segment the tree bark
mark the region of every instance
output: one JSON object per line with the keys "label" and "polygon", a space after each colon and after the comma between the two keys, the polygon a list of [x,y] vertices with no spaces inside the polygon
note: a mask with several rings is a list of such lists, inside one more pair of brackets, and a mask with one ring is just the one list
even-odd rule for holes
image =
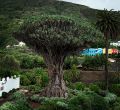
{"label": "tree bark", "polygon": [[57,61],[56,59],[49,60],[52,58],[48,59],[50,58],[46,58],[46,60],[48,68],[49,82],[48,86],[43,90],[42,95],[48,97],[62,97],[66,98],[67,96],[67,90],[63,77],[63,64],[64,58],[59,58],[62,59]]}
{"label": "tree bark", "polygon": [[105,42],[106,46],[105,53],[106,51],[105,58],[106,59],[105,66],[105,79],[106,91],[108,91],[109,85],[109,78],[108,65],[108,59],[109,53],[108,55],[109,44],[108,37],[108,33],[106,33],[105,36],[106,37]]}

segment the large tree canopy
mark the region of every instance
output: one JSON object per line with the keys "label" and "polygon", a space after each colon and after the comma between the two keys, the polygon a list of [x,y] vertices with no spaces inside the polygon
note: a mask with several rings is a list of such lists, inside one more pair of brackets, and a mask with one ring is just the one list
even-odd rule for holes
{"label": "large tree canopy", "polygon": [[[19,41],[23,41],[26,42],[27,45],[31,46],[38,52],[44,53],[44,51],[55,51],[55,47],[57,49],[62,49],[60,50],[64,53],[61,54],[67,54],[78,49],[82,47],[86,47],[86,44],[93,42],[96,42],[98,37],[102,36],[102,34],[94,28],[86,21],[81,19],[83,21],[77,22],[71,18],[63,16],[51,15],[53,16],[38,16],[40,17],[33,16],[29,18],[24,22],[19,31],[20,32],[17,32],[15,36]],[[59,54],[58,51],[57,53]]]}
{"label": "large tree canopy", "polygon": [[90,25],[89,23],[82,19],[80,20],[82,21],[78,22],[71,18],[63,16],[51,15],[53,16],[36,16],[38,17],[33,16],[26,20],[25,21],[18,32],[14,33],[15,38],[16,38],[20,41],[24,41],[24,42],[38,53],[39,53],[44,57],[46,64],[48,67],[48,71],[50,78],[50,82],[47,88],[44,92],[46,96],[53,96],[66,97],[66,89],[65,84],[63,78],[63,64],[65,57],[73,52],[82,50],[84,48],[88,46],[88,44],[92,43],[96,41],[98,36],[99,37],[103,35],[102,34],[91,26]]}

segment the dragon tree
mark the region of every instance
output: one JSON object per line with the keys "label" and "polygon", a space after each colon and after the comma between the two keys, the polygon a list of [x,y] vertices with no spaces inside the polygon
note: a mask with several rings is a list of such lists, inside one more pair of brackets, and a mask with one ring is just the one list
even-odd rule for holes
{"label": "dragon tree", "polygon": [[25,20],[25,21],[21,27],[20,27],[19,31],[14,33],[14,36],[18,41],[22,41],[26,43],[30,48],[34,49],[37,53],[42,55],[48,68],[49,82],[48,86],[43,90],[42,94],[43,96],[52,97],[67,97],[67,88],[63,79],[63,68],[65,57],[73,53],[81,50],[85,48],[91,44],[91,43],[96,42],[97,37],[102,36],[101,33],[91,26],[86,20],[80,19],[80,21],[78,22],[72,18],[71,18],[64,16],[52,15],[46,16],[48,15],[44,16],[34,17],[36,16],[29,17],[29,19]]}

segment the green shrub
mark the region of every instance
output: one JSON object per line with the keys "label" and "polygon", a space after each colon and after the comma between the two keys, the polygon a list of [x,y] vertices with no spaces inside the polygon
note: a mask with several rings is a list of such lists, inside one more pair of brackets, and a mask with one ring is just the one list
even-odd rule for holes
{"label": "green shrub", "polygon": [[11,97],[13,100],[20,100],[18,99],[23,98],[24,100],[25,96],[22,92],[16,91],[18,92],[13,93]]}
{"label": "green shrub", "polygon": [[101,89],[100,88],[98,85],[94,84],[90,84],[89,87],[91,91],[95,91],[93,92],[99,93]]}
{"label": "green shrub", "polygon": [[14,93],[13,94],[11,98],[13,100],[14,100],[15,105],[14,105],[17,109],[18,110],[32,110],[30,106],[27,101],[27,99],[24,94],[18,91]]}
{"label": "green shrub", "polygon": [[10,93],[13,93],[17,91],[16,89],[12,89],[11,91],[10,89]]}
{"label": "green shrub", "polygon": [[0,105],[0,110],[18,110],[14,105],[14,104],[10,102],[8,102],[4,103],[1,107]]}
{"label": "green shrub", "polygon": [[120,96],[120,84],[112,84],[110,87],[110,91],[119,96]]}
{"label": "green shrub", "polygon": [[46,67],[44,60],[42,57],[35,57],[33,60],[33,64],[34,68],[39,67],[44,67],[42,68]]}
{"label": "green shrub", "polygon": [[19,63],[15,58],[14,56],[10,55],[6,55],[5,58],[4,56],[0,62],[0,76],[1,78],[6,77],[10,77],[16,75],[18,75],[20,67]]}
{"label": "green shrub", "polygon": [[37,76],[34,71],[34,70],[27,72],[23,75],[26,75],[28,79],[30,82],[29,86],[30,85],[35,85],[36,83],[36,76]]}
{"label": "green shrub", "polygon": [[24,56],[26,57],[22,57],[20,61],[21,61],[20,64],[21,68],[27,69],[32,68],[33,64],[32,66],[33,62],[32,64],[32,58],[29,56]]}
{"label": "green shrub", "polygon": [[43,101],[42,105],[39,110],[68,110],[68,104],[66,104],[64,99],[56,98],[45,98],[47,99]]}
{"label": "green shrub", "polygon": [[70,110],[92,110],[90,109],[91,107],[91,103],[90,99],[85,93],[81,92],[79,95],[75,96],[74,96],[69,100],[69,104],[68,105]]}
{"label": "green shrub", "polygon": [[23,86],[27,86],[31,84],[31,80],[29,80],[29,78],[25,75],[21,75],[20,78],[20,84]]}
{"label": "green shrub", "polygon": [[32,110],[32,109],[29,104],[25,98],[21,98],[17,100],[15,100],[15,106],[17,109],[18,110]]}
{"label": "green shrub", "polygon": [[[41,86],[44,87],[48,84],[49,80],[47,72],[43,69],[41,68],[36,68],[33,70],[36,76],[35,80],[36,78],[36,84],[38,84],[39,86],[40,81],[38,81],[38,78],[41,80]],[[42,79],[40,79],[40,78],[41,78]]]}
{"label": "green shrub", "polygon": [[84,90],[85,86],[86,87],[84,83],[80,82],[77,82],[72,84],[69,86],[73,89],[80,90]]}
{"label": "green shrub", "polygon": [[67,100],[70,100],[67,102],[69,102],[68,106],[69,104],[69,109],[72,110],[108,110],[109,106],[109,105],[105,99],[103,99],[105,98],[101,96],[96,93],[93,92],[93,91],[87,90],[89,91],[80,91],[75,94],[77,95],[73,95],[73,97]]}
{"label": "green shrub", "polygon": [[73,65],[79,65],[79,58],[76,56],[72,57],[67,57],[64,62],[64,68],[67,69],[71,69]]}
{"label": "green shrub", "polygon": [[64,73],[64,80],[70,82],[76,82],[80,81],[80,69],[79,71],[75,65],[74,64],[70,70],[66,70]]}
{"label": "green shrub", "polygon": [[33,101],[39,103],[43,102],[47,99],[45,97],[41,97],[38,95],[34,95],[30,97],[31,101]]}
{"label": "green shrub", "polygon": [[35,68],[31,71],[22,73],[21,76],[21,85],[23,86],[34,85],[38,85],[40,87],[45,87],[48,83],[49,80],[47,72],[43,69],[41,68]]}
{"label": "green shrub", "polygon": [[117,96],[115,94],[111,93],[107,93],[107,94],[104,98],[107,102],[111,104],[115,102],[117,98]]}
{"label": "green shrub", "polygon": [[112,110],[120,110],[120,97],[117,98],[115,103],[111,105]]}
{"label": "green shrub", "polygon": [[105,90],[105,83],[103,82],[96,82],[95,85],[97,85],[101,90]]}
{"label": "green shrub", "polygon": [[22,55],[20,59],[19,57],[20,63],[21,68],[26,69],[32,69],[38,67],[46,67],[46,66],[42,57],[35,56],[29,55],[24,55],[23,57]]}
{"label": "green shrub", "polygon": [[105,98],[93,92],[88,92],[86,93],[89,98],[91,102],[91,105],[92,109],[90,110],[108,110],[109,106],[109,105],[105,99],[103,99]]}
{"label": "green shrub", "polygon": [[116,106],[112,109],[115,110],[120,110],[120,104],[119,104],[115,105]]}
{"label": "green shrub", "polygon": [[2,92],[2,98],[7,98],[8,97],[8,93],[6,92]]}
{"label": "green shrub", "polygon": [[32,92],[37,93],[39,93],[41,89],[41,85],[31,85],[27,86],[27,89]]}
{"label": "green shrub", "polygon": [[104,65],[105,61],[105,59],[104,55],[95,55],[97,56],[92,57],[94,56],[86,56],[84,61],[82,65],[83,67],[83,68],[87,69],[91,69],[95,70],[99,67]]}

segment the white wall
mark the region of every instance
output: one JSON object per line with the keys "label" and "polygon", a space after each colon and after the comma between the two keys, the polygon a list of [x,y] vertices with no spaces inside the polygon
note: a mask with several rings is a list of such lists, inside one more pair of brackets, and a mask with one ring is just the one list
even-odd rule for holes
{"label": "white wall", "polygon": [[20,87],[20,77],[15,77],[17,78],[10,77],[12,78],[7,77],[6,79],[7,79],[6,81],[4,77],[0,82],[0,96],[2,96],[2,92],[7,92],[7,94],[10,90],[15,89],[21,88]]}

